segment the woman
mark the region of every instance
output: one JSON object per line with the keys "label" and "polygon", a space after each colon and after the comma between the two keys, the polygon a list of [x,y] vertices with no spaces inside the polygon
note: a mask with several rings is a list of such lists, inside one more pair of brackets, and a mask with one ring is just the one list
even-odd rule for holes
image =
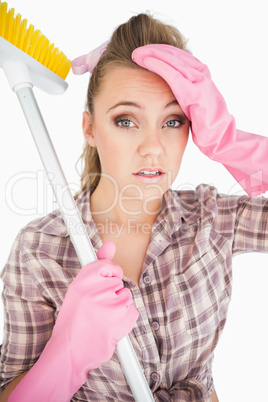
{"label": "woman", "polygon": [[[231,292],[231,258],[237,251],[268,251],[267,200],[247,197],[228,197],[218,194],[215,188],[202,184],[194,191],[171,191],[170,187],[178,173],[187,142],[190,124],[195,135],[198,118],[194,119],[186,95],[191,96],[191,87],[181,93],[182,101],[165,76],[167,64],[149,63],[161,53],[161,61],[170,57],[169,51],[186,49],[185,40],[176,29],[160,22],[142,13],[117,28],[92,73],[87,93],[87,110],[83,115],[83,129],[86,142],[83,156],[85,165],[82,177],[82,189],[77,198],[77,204],[100,260],[81,269],[58,211],[31,223],[19,234],[2,275],[5,286],[4,292],[7,322],[1,354],[2,402],[11,394],[10,401],[49,401],[87,400],[92,401],[133,401],[132,397],[114,351],[116,342],[128,333],[156,401],[217,401],[212,374],[213,353],[225,324]],[[208,71],[198,64],[195,72],[204,74],[209,79]],[[169,48],[145,48],[149,44],[162,44]],[[151,72],[155,66],[159,73]]]}

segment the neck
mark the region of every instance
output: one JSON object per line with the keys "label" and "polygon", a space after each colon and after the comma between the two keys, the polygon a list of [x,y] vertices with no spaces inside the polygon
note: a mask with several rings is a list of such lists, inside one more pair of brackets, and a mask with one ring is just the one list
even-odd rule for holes
{"label": "neck", "polygon": [[136,191],[135,193],[119,191],[121,190],[115,191],[114,186],[105,186],[101,182],[91,196],[90,201],[90,207],[94,221],[99,222],[110,221],[119,224],[125,224],[130,221],[133,223],[153,225],[161,210],[162,204],[162,195],[151,192],[149,194],[141,196],[141,192]]}

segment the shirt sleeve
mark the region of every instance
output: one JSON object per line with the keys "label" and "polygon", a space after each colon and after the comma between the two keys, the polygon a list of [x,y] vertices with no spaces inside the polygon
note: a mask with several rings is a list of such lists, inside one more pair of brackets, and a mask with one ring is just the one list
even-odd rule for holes
{"label": "shirt sleeve", "polygon": [[[38,261],[28,249],[25,253],[22,231],[20,232],[14,243],[9,257],[7,263],[2,272],[1,277],[4,283],[3,298],[5,314],[4,334],[4,338],[0,354],[0,388],[4,387],[17,376],[26,371],[35,363],[45,346],[51,334],[55,319],[54,314],[55,309],[42,293],[35,281],[29,270],[29,261],[31,265],[35,264],[34,268],[38,270]],[[34,251],[34,244],[32,248]]]}
{"label": "shirt sleeve", "polygon": [[244,196],[238,199],[234,231],[233,252],[234,255],[242,252],[268,252],[268,199],[264,197],[251,198],[247,196]]}

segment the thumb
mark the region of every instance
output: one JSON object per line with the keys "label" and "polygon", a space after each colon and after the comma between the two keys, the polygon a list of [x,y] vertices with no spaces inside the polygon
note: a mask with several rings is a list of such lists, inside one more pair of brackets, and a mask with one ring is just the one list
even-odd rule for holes
{"label": "thumb", "polygon": [[100,248],[97,253],[97,258],[100,260],[105,259],[112,260],[115,254],[116,248],[114,242],[110,240],[109,240],[105,242],[104,242],[102,246]]}

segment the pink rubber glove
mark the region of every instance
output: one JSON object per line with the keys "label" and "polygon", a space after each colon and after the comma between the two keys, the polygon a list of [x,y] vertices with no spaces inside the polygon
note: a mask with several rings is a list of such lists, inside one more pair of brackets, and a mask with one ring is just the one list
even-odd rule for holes
{"label": "pink rubber glove", "polygon": [[101,56],[105,51],[108,44],[110,40],[107,40],[99,46],[87,54],[81,56],[71,61],[71,65],[73,73],[77,75],[81,75],[87,72],[93,73],[92,72],[95,67]]}
{"label": "pink rubber glove", "polygon": [[134,50],[132,57],[137,64],[159,75],[168,83],[183,111],[191,122],[193,140],[200,150],[214,161],[221,162],[250,196],[256,196],[268,190],[268,138],[262,136],[241,131],[236,129],[234,117],[229,114],[224,99],[212,81],[208,68],[188,52],[169,45],[156,44],[140,47]]}
{"label": "pink rubber glove", "polygon": [[69,402],[74,394],[86,381],[88,371],[98,367],[103,363],[109,361],[115,351],[116,343],[131,331],[138,317],[138,312],[134,306],[131,293],[123,284],[123,272],[121,268],[110,261],[113,257],[115,252],[115,246],[113,242],[109,241],[103,244],[98,253],[99,260],[84,266],[70,285],[66,294],[51,336],[39,359],[14,390],[9,398],[9,402]]}

